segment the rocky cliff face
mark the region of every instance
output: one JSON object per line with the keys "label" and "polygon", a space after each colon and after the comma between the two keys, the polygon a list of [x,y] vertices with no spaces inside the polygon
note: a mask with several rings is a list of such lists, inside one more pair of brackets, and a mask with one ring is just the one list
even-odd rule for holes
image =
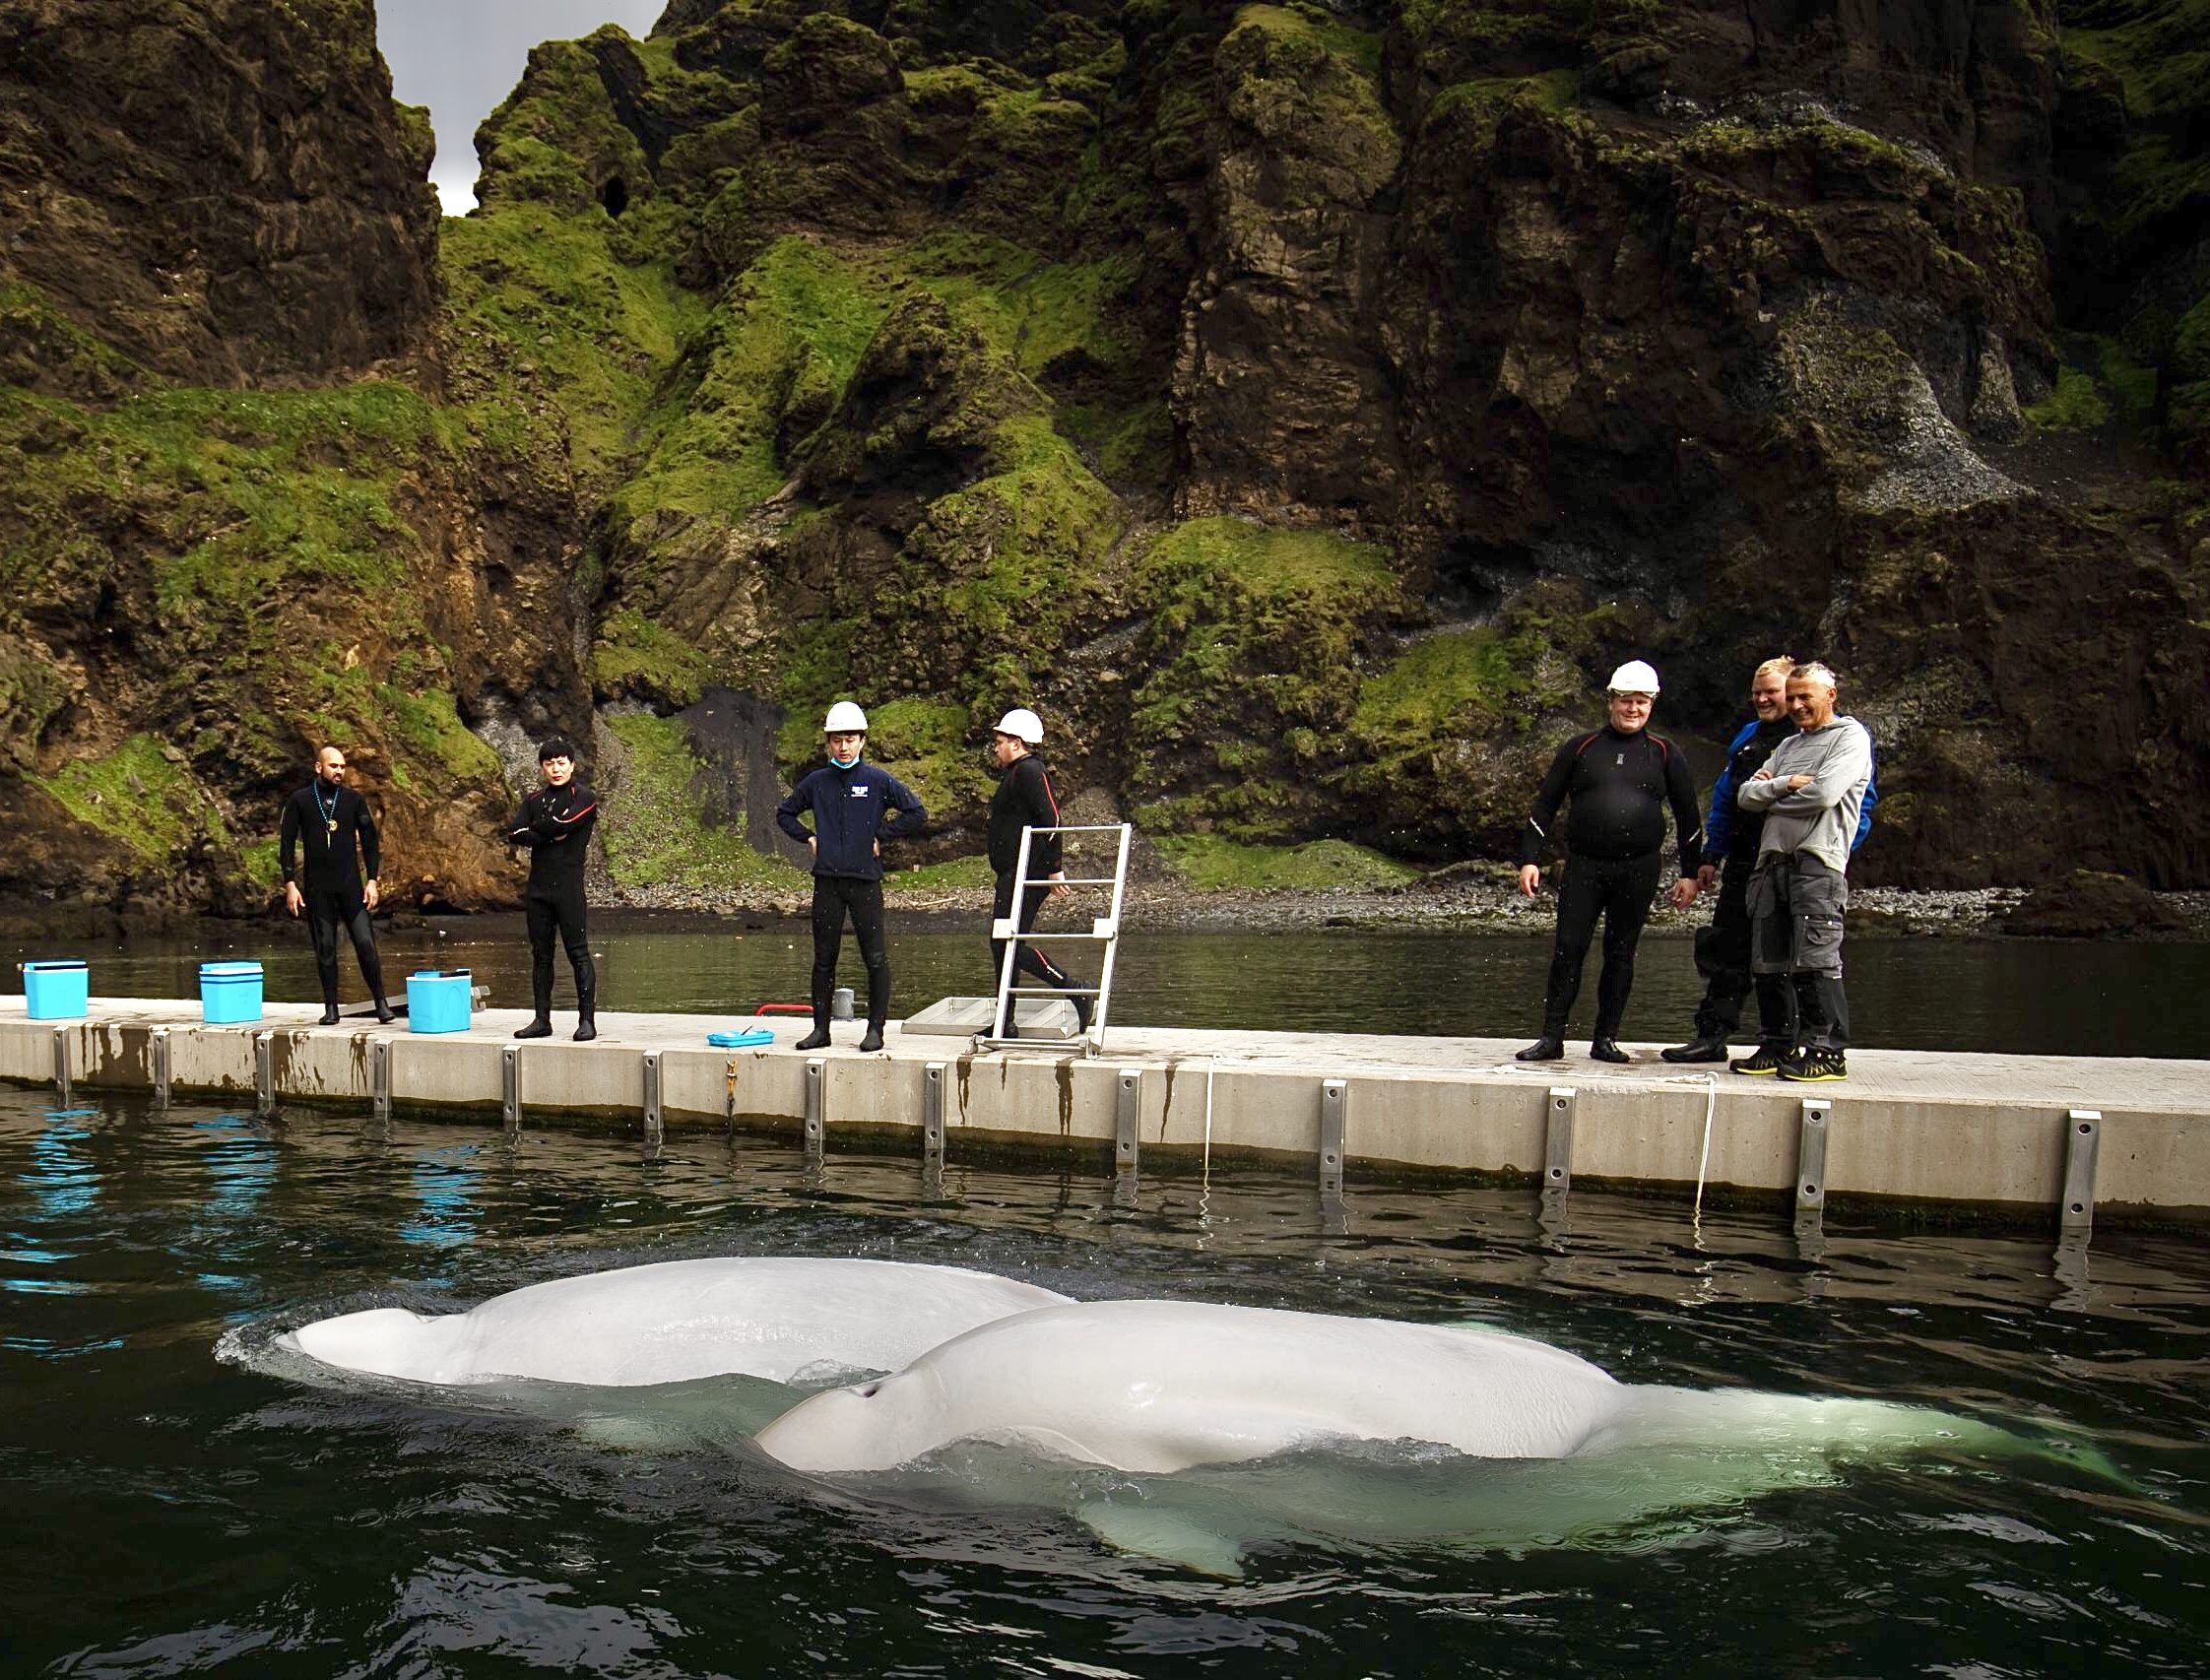
{"label": "rocky cliff face", "polygon": [[[1707,740],[1731,721],[1750,665],[1780,649],[1828,658],[1881,743],[1884,801],[1865,877],[1929,885],[2052,878],[2086,866],[2177,885],[2210,877],[2202,438],[2210,398],[2199,88],[2165,71],[2166,35],[2199,4],[1715,8],[1638,0],[1247,5],[1189,0],[676,0],[648,40],[612,31],[545,46],[480,136],[483,210],[430,235],[416,124],[388,105],[361,6],[326,5],[342,44],[310,83],[284,26],[220,4],[152,8],[128,54],[29,0],[0,0],[13,237],[5,301],[25,328],[2,417],[30,468],[0,517],[11,579],[0,794],[32,843],[0,887],[250,896],[270,800],[318,730],[361,742],[423,899],[482,904],[509,889],[483,832],[502,793],[489,747],[529,727],[590,728],[642,821],[607,831],[616,886],[679,880],[711,896],[755,886],[769,731],[793,769],[832,696],[870,701],[878,749],[938,811],[936,854],[972,849],[979,735],[1016,700],[1046,712],[1055,762],[1151,830],[1251,845],[1339,834],[1427,860],[1507,846],[1538,762],[1619,658],[1649,656],[1666,673],[1659,727]],[[88,178],[64,153],[72,86],[124,91],[197,52],[231,91]],[[21,254],[77,241],[135,284],[73,289]],[[178,156],[211,172],[188,239],[156,185]],[[219,254],[202,285],[167,281],[182,247]],[[295,260],[329,282],[295,309],[282,288]]]}

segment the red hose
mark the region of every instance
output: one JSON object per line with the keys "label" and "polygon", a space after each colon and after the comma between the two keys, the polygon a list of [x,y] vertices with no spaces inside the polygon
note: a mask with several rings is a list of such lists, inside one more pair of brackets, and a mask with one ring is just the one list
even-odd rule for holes
{"label": "red hose", "polygon": [[809,1016],[812,1013],[812,1005],[802,1003],[770,1002],[758,1005],[754,1012],[755,1016],[771,1014],[795,1014]]}

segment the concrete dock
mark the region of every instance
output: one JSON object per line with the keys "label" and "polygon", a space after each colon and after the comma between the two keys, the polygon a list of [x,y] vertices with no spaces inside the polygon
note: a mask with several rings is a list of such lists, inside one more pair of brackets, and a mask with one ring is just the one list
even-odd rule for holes
{"label": "concrete dock", "polygon": [[[422,1034],[358,1018],[318,1027],[314,1006],[270,1003],[256,1025],[204,1026],[198,1002],[96,998],[83,1021],[30,1021],[18,996],[0,1000],[0,1079],[31,1086],[110,1088],[249,1103],[267,1113],[293,1102],[480,1117],[510,1128],[610,1122],[645,1132],[705,1126],[795,1131],[814,1149],[841,1135],[936,1154],[1008,1147],[1060,1151],[1131,1172],[1145,1158],[1271,1158],[1317,1174],[1325,1192],[1360,1175],[1479,1174],[1522,1179],[1555,1192],[1596,1183],[1759,1194],[1815,1218],[1832,1197],[1953,1204],[2085,1234],[2098,1218],[2172,1224],[2210,1218],[2210,1062],[1853,1051],[1847,1083],[1797,1085],[1665,1064],[1646,1045],[1622,1067],[1585,1059],[1523,1066],[1506,1040],[1112,1027],[1100,1056],[1067,1043],[976,1053],[969,1039],[890,1029],[883,1054],[858,1054],[859,1023],[838,1023],[829,1051],[798,1052],[808,1022],[601,1012],[596,1043],[552,1039],[515,1042],[526,1011],[480,1010],[466,1033]],[[733,1051],[708,1046],[710,1029],[770,1026],[774,1043]]]}

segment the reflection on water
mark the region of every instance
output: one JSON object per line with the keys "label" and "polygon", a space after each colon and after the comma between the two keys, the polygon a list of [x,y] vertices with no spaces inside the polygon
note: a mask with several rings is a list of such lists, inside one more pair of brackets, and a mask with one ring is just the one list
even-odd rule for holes
{"label": "reflection on water", "polygon": [[[493,1132],[308,1112],[258,1123],[201,1107],[157,1114],[128,1099],[59,1116],[26,1093],[0,1093],[0,1449],[15,1516],[4,1540],[10,1674],[813,1674],[1549,1673],[2021,1674],[2209,1670],[2210,1269],[2197,1239],[2113,1233],[2061,1260],[2048,1242],[1828,1225],[1818,1246],[1769,1218],[1622,1198],[1352,1185],[1332,1217],[1308,1183],[1251,1173],[1126,1185],[1067,1172],[1033,1176],[867,1154],[806,1158],[778,1141],[675,1131],[649,1160],[625,1137]],[[1400,1462],[1343,1473],[1341,1531],[1315,1538],[1287,1521],[1229,1583],[1113,1549],[1045,1499],[969,1509],[875,1501],[771,1473],[744,1446],[749,1400],[695,1390],[633,1406],[585,1389],[462,1399],[393,1384],[316,1385],[216,1360],[216,1344],[372,1305],[448,1311],[541,1279],[652,1259],[776,1253],[867,1256],[981,1267],[1084,1297],[1178,1297],[1429,1321],[1479,1319],[1570,1348],[1631,1382],[1881,1397],[2086,1439],[2124,1479],[2048,1459],[1874,1461],[1543,1547],[1468,1543],[1486,1475],[1501,1498],[1536,1472],[1503,1466],[1437,1481]],[[1231,1496],[1268,1510],[1263,1478]]]}
{"label": "reflection on water", "polygon": [[[1502,1036],[1531,1035],[1537,1026],[1549,946],[1541,937],[1336,931],[1285,934],[1132,932],[1120,947],[1112,1018],[1133,1025]],[[1848,948],[1852,1029],[1864,1046],[2062,1054],[2210,1058],[2210,1016],[2195,1002],[2210,986],[2210,945],[2151,942],[1857,938]],[[805,932],[693,923],[681,931],[635,918],[602,917],[595,934],[604,1007],[744,1016],[762,1003],[804,997],[811,951]],[[55,945],[18,955],[89,959],[98,995],[194,998],[197,962],[208,955],[263,960],[270,999],[320,1001],[307,941],[247,932],[222,951],[147,939],[119,948]],[[488,917],[383,935],[386,972],[398,977],[419,966],[470,966],[498,1006],[524,1006],[529,998],[528,956],[518,918]],[[942,997],[989,992],[985,941],[965,934],[891,933],[895,1015],[910,1013]],[[1647,936],[1642,944],[1627,1025],[1629,1039],[1673,1042],[1687,1037],[1701,990],[1687,938]],[[856,952],[848,943],[840,974],[847,983],[865,984]],[[1594,988],[1591,977],[1575,1030],[1586,1031]],[[347,997],[358,997],[358,976],[347,973]]]}

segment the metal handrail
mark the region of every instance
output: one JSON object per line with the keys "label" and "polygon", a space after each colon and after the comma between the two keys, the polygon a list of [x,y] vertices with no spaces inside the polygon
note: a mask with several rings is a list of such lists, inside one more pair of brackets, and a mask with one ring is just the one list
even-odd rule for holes
{"label": "metal handrail", "polygon": [[[1004,1021],[1009,1032],[1005,1038],[986,1032],[975,1035],[977,1048],[1050,1045],[1050,1040],[1020,1040],[1017,1021],[1010,1012],[1015,999],[1038,996],[1094,998],[1096,1002],[1089,1027],[1080,1035],[1086,1058],[1102,1053],[1133,835],[1133,824],[1125,823],[1023,827],[1017,856],[1009,917],[994,920],[992,937],[1003,937],[1005,946],[991,1025]],[[1038,834],[1072,834],[1115,833],[1119,836],[1113,876],[1049,881],[1030,878],[1029,870],[1032,838]],[[1013,983],[1020,939],[1039,941],[1087,940],[1104,946],[1099,983],[1094,987],[1021,987]],[[1111,905],[1107,917],[1093,919],[1088,932],[1019,933],[1020,907],[1031,887],[1044,885],[1111,887]]]}

